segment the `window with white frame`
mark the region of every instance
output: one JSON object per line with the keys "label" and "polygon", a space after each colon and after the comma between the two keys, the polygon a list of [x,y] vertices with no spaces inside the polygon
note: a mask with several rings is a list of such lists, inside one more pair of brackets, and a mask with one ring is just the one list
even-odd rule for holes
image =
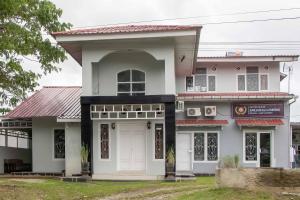
{"label": "window with white frame", "polygon": [[145,95],[145,73],[141,71],[137,70],[124,70],[126,71],[119,72],[117,76],[117,87],[118,95],[121,96],[134,96]]}
{"label": "window with white frame", "polygon": [[257,161],[257,133],[255,132],[247,132],[246,134],[245,132],[244,143],[244,151],[245,161]]}
{"label": "window with white frame", "polygon": [[163,124],[155,124],[155,142],[154,140],[155,146],[155,159],[163,159],[164,157],[164,135]]}
{"label": "window with white frame", "polygon": [[239,74],[237,75],[238,87],[238,91],[259,91],[268,90],[268,74],[263,74],[259,73],[259,71],[258,67],[254,66],[252,66],[246,68],[246,74]]}
{"label": "window with white frame", "polygon": [[197,68],[196,70],[196,74],[191,76],[187,76],[186,79],[186,91],[191,92],[199,92],[216,91],[216,77],[215,75],[207,74],[207,72],[206,68]]}
{"label": "window with white frame", "polygon": [[218,151],[219,146],[218,137],[219,137],[217,132],[198,132],[194,133],[194,161],[217,161],[219,156],[218,154],[219,150]]}
{"label": "window with white frame", "polygon": [[109,159],[109,124],[101,124],[100,131],[100,145],[101,159]]}
{"label": "window with white frame", "polygon": [[64,159],[65,157],[65,130],[63,129],[55,129],[54,132],[54,158],[57,159]]}

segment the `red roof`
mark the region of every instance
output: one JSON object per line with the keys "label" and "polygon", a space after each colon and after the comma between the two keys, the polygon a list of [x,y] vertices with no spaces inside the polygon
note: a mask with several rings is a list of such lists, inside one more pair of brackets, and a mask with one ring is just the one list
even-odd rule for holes
{"label": "red roof", "polygon": [[280,119],[237,119],[236,122],[237,125],[240,126],[271,126],[284,125],[284,122]]}
{"label": "red roof", "polygon": [[291,99],[294,95],[283,92],[226,92],[220,93],[202,92],[188,92],[184,93],[179,93],[177,98],[180,99],[217,99],[265,99],[263,98],[270,99]]}
{"label": "red roof", "polygon": [[126,25],[124,26],[118,26],[98,27],[94,28],[76,29],[67,31],[59,32],[53,32],[52,34],[53,36],[66,35],[82,35],[101,34],[107,34],[126,33],[130,33],[151,32],[157,32],[176,31],[195,30],[201,28],[201,26],[178,25]]}
{"label": "red roof", "polygon": [[[6,115],[5,118],[22,118],[45,117],[55,117],[64,116],[72,114],[76,116],[76,115],[80,115],[80,103],[81,87],[77,86],[63,87],[59,87],[55,86],[53,87],[44,87],[40,90],[35,93]],[[79,112],[77,111],[79,107]]]}
{"label": "red roof", "polygon": [[227,125],[228,123],[228,121],[226,120],[222,120],[206,119],[188,119],[184,120],[176,120],[176,125],[179,126],[194,126],[218,126]]}

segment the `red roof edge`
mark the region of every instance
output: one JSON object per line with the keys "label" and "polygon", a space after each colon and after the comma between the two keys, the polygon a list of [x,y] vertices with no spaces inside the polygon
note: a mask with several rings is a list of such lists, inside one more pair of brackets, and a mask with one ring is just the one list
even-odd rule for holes
{"label": "red roof edge", "polygon": [[214,126],[212,125],[221,126],[229,124],[227,120],[223,120],[207,119],[186,119],[184,120],[176,120],[176,125],[179,126],[187,126],[191,125],[202,126],[200,125],[205,126]]}
{"label": "red roof edge", "polygon": [[284,125],[284,122],[280,119],[236,119],[236,124],[239,126],[271,126]]}

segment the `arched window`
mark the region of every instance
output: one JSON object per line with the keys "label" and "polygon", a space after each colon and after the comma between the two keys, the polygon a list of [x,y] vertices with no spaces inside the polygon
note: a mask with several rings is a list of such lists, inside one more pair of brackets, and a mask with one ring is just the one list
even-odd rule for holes
{"label": "arched window", "polygon": [[117,77],[118,93],[119,96],[123,95],[124,96],[132,96],[145,95],[145,73],[141,71],[135,70],[124,70],[126,71],[119,72]]}

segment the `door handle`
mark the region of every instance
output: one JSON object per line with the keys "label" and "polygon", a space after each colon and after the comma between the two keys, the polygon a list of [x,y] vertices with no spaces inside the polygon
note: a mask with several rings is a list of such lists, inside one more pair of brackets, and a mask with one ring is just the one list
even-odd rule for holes
{"label": "door handle", "polygon": [[188,153],[192,153],[194,151],[192,150],[188,150]]}

